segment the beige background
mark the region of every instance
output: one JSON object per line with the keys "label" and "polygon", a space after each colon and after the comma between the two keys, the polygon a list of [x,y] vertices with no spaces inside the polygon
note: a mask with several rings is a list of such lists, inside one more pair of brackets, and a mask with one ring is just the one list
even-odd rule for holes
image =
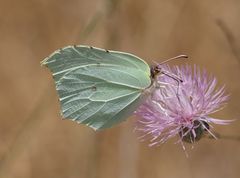
{"label": "beige background", "polygon": [[[0,178],[128,178],[240,178],[240,141],[228,140],[211,140],[203,139],[190,151],[187,159],[180,145],[174,145],[171,141],[160,147],[149,148],[146,143],[139,143],[136,134],[132,133],[133,125],[136,118],[132,117],[126,122],[116,127],[97,133],[83,125],[79,125],[70,121],[61,121],[59,113],[59,105],[53,82],[49,71],[45,68],[40,67],[40,61],[56,49],[71,44],[86,44],[99,47],[130,52],[142,57],[150,63],[154,60],[159,61],[183,53],[191,56],[187,63],[198,64],[217,76],[221,85],[226,84],[228,92],[232,95],[227,108],[215,114],[216,118],[235,119],[240,119],[240,79],[240,1],[235,0],[137,0],[23,0],[0,0],[0,154]],[[240,135],[240,122],[237,121],[228,126],[216,126],[217,131],[226,135]],[[178,61],[177,64],[182,64],[187,61]]]}

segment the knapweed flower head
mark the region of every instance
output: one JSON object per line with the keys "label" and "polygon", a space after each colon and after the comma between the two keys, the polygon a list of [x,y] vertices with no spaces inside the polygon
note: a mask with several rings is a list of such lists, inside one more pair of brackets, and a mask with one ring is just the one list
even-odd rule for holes
{"label": "knapweed flower head", "polygon": [[206,133],[211,134],[214,138],[214,134],[211,132],[212,128],[212,124],[220,124],[224,125],[229,123],[230,121],[213,118],[209,115],[223,108],[229,96],[225,94],[224,86],[220,87],[217,87],[217,81],[215,77],[207,74],[206,70],[200,70],[200,68],[196,66],[192,69],[191,65],[169,67],[168,65],[162,65],[163,74],[158,76],[156,79],[160,86],[155,88],[152,94],[138,109],[135,114],[140,117],[135,130],[140,131],[142,140],[150,139],[150,146],[157,145],[166,142],[169,138],[178,137],[177,142],[182,142],[183,141],[191,143],[197,141]]}

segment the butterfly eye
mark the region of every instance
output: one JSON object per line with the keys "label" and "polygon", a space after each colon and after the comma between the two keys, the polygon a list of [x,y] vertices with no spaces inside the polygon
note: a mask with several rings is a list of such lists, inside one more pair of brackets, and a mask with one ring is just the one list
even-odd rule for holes
{"label": "butterfly eye", "polygon": [[161,67],[157,66],[151,66],[150,70],[151,74],[151,78],[155,78],[157,74],[158,74],[162,71]]}
{"label": "butterfly eye", "polygon": [[155,66],[157,67],[155,69],[157,73],[160,73],[162,70],[163,69],[159,66]]}

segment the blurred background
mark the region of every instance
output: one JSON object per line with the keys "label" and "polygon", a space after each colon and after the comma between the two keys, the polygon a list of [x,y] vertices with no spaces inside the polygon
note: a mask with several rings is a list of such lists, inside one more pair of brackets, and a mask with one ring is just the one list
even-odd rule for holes
{"label": "blurred background", "polygon": [[[151,63],[181,54],[187,54],[191,58],[187,61],[176,61],[171,63],[182,64],[186,63],[197,64],[216,76],[219,80],[220,85],[226,85],[227,91],[232,95],[227,107],[213,116],[217,118],[230,119],[240,119],[240,98],[240,0],[214,0],[210,1],[188,0],[71,0],[25,0],[21,1],[13,0],[0,0],[0,135],[0,178],[143,178],[240,178],[240,141],[232,140],[213,140],[203,139],[195,145],[193,149],[188,151],[189,157],[187,158],[180,145],[176,145],[171,141],[159,147],[148,147],[147,143],[138,141],[137,136],[133,131],[134,125],[137,118],[132,117],[127,121],[116,127],[96,133],[90,128],[66,120],[62,121],[59,113],[60,107],[51,74],[46,68],[40,66],[40,61],[55,50],[61,47],[74,44],[83,44],[133,53]],[[215,126],[216,130],[223,135],[240,135],[240,122],[236,121],[228,126]]]}

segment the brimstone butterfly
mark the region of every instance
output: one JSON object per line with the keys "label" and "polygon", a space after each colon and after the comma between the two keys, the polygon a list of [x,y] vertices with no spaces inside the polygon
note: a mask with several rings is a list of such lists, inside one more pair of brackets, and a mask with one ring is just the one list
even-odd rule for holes
{"label": "brimstone butterfly", "polygon": [[155,76],[161,71],[158,65],[150,69],[149,65],[145,61],[134,55],[122,52],[106,50],[98,48],[79,45],[81,46],[69,46],[56,51],[44,60],[42,61],[42,65],[46,65],[51,70],[59,97],[61,104],[61,112],[63,117],[86,125],[96,130],[108,128],[119,123],[124,120],[133,113],[140,104],[142,100],[146,97],[153,85]]}

